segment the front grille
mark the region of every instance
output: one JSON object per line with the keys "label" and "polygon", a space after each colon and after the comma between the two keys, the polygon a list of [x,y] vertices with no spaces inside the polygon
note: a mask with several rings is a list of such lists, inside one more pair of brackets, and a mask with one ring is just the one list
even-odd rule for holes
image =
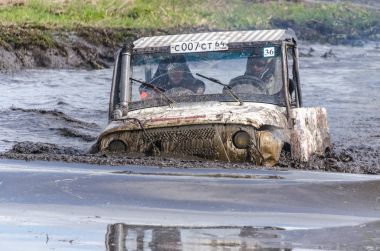
{"label": "front grille", "polygon": [[185,155],[189,155],[196,156],[204,158],[213,158],[217,155],[218,147],[215,143],[216,130],[212,127],[204,127],[200,126],[197,128],[188,128],[184,127],[176,128],[170,128],[150,129],[146,131],[145,140],[151,141],[162,151],[174,154]]}

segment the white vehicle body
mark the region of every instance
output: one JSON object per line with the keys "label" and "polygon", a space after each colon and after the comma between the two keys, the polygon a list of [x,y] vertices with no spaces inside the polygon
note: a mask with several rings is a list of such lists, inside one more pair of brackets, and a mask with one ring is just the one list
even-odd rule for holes
{"label": "white vehicle body", "polygon": [[[198,157],[208,159],[227,161],[251,161],[259,165],[274,166],[279,160],[281,151],[290,151],[292,158],[305,162],[314,154],[323,155],[331,146],[326,110],[322,108],[302,108],[302,102],[299,73],[298,51],[296,38],[291,30],[265,30],[263,31],[242,31],[201,33],[141,38],[119,51],[114,71],[110,105],[110,123],[100,136],[94,150],[124,152],[130,154],[159,154],[190,158]],[[187,60],[189,75],[198,83],[199,79],[194,78],[192,74],[203,77],[200,73],[210,76],[209,69],[222,68],[216,72],[227,81],[231,80],[229,85],[222,83],[224,90],[217,90],[212,86],[213,78],[206,84],[201,93],[181,91],[174,94],[168,89],[155,90],[159,84],[154,85],[160,66],[156,61],[171,60],[180,56]],[[234,68],[242,68],[250,59],[255,60],[265,59],[273,65],[272,87],[262,87],[264,80],[256,80],[251,84],[233,86]],[[154,90],[153,96],[143,100],[141,95],[147,85]],[[132,88],[132,81],[137,75],[141,84],[138,90]],[[152,69],[156,72],[152,79]],[[139,91],[141,100],[137,99]]]}

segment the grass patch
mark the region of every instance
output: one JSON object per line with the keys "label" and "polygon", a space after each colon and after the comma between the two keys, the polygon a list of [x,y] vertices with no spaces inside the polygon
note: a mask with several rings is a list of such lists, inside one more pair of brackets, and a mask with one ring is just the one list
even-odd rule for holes
{"label": "grass patch", "polygon": [[380,16],[379,12],[375,10],[343,3],[333,4],[316,4],[275,2],[257,3],[247,0],[193,0],[189,1],[177,0],[105,0],[91,1],[73,0],[67,1],[27,0],[24,5],[6,6],[0,7],[0,19],[2,24],[30,24],[69,28],[77,26],[141,28],[163,28],[183,26],[195,26],[206,25],[216,29],[271,28],[271,18],[277,18],[294,21],[299,24],[312,20],[325,23],[333,27],[344,28],[351,26],[356,29],[368,28],[379,20]]}
{"label": "grass patch", "polygon": [[[380,11],[364,7],[355,6],[349,3],[325,3],[321,4],[276,2],[267,1],[263,3],[252,0],[159,0],[72,0],[60,1],[38,0],[27,0],[21,5],[10,5],[0,6],[0,23],[4,26],[10,25],[27,26],[41,26],[53,29],[74,29],[79,27],[133,29],[170,29],[182,27],[197,27],[202,26],[217,30],[236,29],[261,29],[291,26],[317,30],[319,34],[347,34],[355,36],[375,34],[380,34]],[[48,47],[50,38],[46,35],[46,40],[43,33],[39,37]]]}

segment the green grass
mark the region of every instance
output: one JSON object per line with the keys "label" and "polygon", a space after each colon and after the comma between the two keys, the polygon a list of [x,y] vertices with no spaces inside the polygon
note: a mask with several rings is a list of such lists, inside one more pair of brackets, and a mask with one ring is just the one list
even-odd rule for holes
{"label": "green grass", "polygon": [[53,37],[51,32],[43,29],[37,28],[30,28],[26,29],[21,27],[10,26],[8,27],[0,27],[0,46],[5,46],[7,49],[9,45],[16,49],[21,48],[27,48],[32,45],[45,49],[55,47],[57,47],[57,44]]}
{"label": "green grass", "polygon": [[53,3],[48,0],[29,0],[24,5],[14,6],[0,6],[0,23],[4,25],[33,25],[49,27],[71,28],[80,26],[97,27],[146,28],[150,29],[195,26],[206,26],[216,29],[238,29],[261,28],[270,28],[272,24],[271,20],[279,19],[284,20],[291,20],[300,25],[310,21],[323,23],[336,30],[359,29],[369,29],[379,23],[380,17],[379,11],[362,7],[355,7],[349,4],[316,4],[292,3],[281,3],[275,2],[257,3],[251,0],[155,0],[98,0],[96,4],[92,4],[91,1],[73,0],[62,3]]}

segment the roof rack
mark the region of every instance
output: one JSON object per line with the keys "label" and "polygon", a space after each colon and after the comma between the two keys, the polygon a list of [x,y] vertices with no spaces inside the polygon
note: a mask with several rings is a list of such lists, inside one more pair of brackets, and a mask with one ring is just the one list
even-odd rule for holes
{"label": "roof rack", "polygon": [[141,51],[153,51],[163,47],[169,47],[172,43],[192,41],[192,42],[203,41],[223,41],[228,43],[229,45],[238,43],[267,42],[272,42],[290,40],[297,40],[295,33],[292,29],[276,29],[272,30],[263,30],[241,31],[234,31],[214,32],[170,35],[163,36],[143,37],[139,39],[134,42],[134,49],[136,52]]}

